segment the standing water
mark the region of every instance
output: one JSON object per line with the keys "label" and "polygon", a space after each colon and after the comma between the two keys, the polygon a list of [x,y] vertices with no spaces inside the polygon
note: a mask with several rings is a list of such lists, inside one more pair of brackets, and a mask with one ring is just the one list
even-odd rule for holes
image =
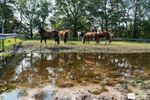
{"label": "standing water", "polygon": [[[75,100],[72,98],[82,98],[78,100],[87,100],[83,98],[98,98],[93,100],[98,100],[103,97],[104,98],[109,97],[110,98],[115,98],[118,100],[122,97],[123,99],[129,93],[134,93],[137,98],[143,98],[149,100],[150,94],[150,53],[119,54],[105,53],[57,53],[37,53],[19,54],[4,56],[0,56],[0,100],[26,100],[30,99],[37,100],[60,100],[61,97],[64,100]],[[106,94],[111,96],[112,97],[106,96]],[[84,96],[79,94],[86,94]],[[116,96],[119,94],[121,96]],[[87,96],[91,95],[91,97]]]}

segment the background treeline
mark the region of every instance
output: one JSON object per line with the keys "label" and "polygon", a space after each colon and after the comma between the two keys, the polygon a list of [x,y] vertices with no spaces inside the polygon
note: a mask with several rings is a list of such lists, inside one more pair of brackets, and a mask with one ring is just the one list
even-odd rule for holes
{"label": "background treeline", "polygon": [[92,29],[91,28],[95,27],[102,30],[108,30],[113,32],[116,38],[117,37],[122,37],[129,38],[127,37],[136,38],[150,38],[150,0],[0,0],[0,27],[4,26],[6,34],[7,33],[16,32],[29,35],[31,37],[33,37],[33,33],[37,31],[37,26],[41,25],[46,28],[53,29],[61,30],[64,29],[70,29],[71,31],[71,36],[76,36],[77,31],[89,31]]}

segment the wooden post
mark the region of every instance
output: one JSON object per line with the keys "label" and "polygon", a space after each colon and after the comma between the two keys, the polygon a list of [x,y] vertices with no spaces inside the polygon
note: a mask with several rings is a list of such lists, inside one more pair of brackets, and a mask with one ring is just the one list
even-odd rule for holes
{"label": "wooden post", "polygon": [[2,39],[2,51],[5,51],[4,46],[4,39]]}
{"label": "wooden post", "polygon": [[1,38],[0,41],[0,50],[2,47],[1,42]]}
{"label": "wooden post", "polygon": [[2,51],[5,51],[4,46],[4,27],[2,25],[2,36],[3,34],[2,39],[2,44],[1,42],[2,47]]}

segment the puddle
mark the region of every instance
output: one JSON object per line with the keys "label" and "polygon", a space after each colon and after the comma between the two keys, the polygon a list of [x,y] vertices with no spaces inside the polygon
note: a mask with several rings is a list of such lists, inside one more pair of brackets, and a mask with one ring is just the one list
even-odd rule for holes
{"label": "puddle", "polygon": [[[134,92],[138,89],[140,90],[140,94],[145,95],[150,89],[150,84],[149,86],[150,80],[150,53],[119,54],[105,53],[57,53],[27,53],[19,54],[8,56],[0,56],[0,67],[1,65],[0,74],[0,100],[22,100],[18,98],[28,97],[29,98],[41,98],[43,100],[53,100],[52,97],[56,95],[58,91],[62,89],[62,88],[66,89],[78,87],[83,86],[90,86],[91,84],[96,87],[99,86],[111,87],[117,91],[122,92],[121,87],[128,92]],[[65,91],[71,91],[69,90],[62,90],[65,94]],[[99,88],[98,90],[102,91]],[[82,88],[77,88],[80,89]],[[68,98],[70,97],[65,97]]]}

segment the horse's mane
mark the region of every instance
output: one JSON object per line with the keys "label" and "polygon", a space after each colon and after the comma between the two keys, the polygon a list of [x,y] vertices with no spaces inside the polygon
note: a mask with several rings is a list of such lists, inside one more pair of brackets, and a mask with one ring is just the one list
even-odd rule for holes
{"label": "horse's mane", "polygon": [[45,32],[46,32],[46,30],[40,26],[38,27],[39,31],[40,35],[41,34]]}

